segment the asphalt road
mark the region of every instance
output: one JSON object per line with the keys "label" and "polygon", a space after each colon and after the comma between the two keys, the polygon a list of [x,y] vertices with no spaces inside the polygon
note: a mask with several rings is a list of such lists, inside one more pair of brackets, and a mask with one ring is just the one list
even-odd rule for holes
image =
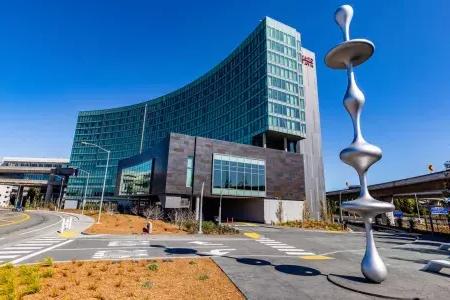
{"label": "asphalt road", "polygon": [[[375,233],[378,248],[390,272],[388,280],[380,285],[376,285],[365,282],[359,270],[359,265],[364,253],[364,233],[327,233],[261,226],[240,226],[239,229],[247,235],[227,236],[185,235],[146,236],[142,235],[124,236],[96,235],[97,236],[79,235],[72,238],[65,238],[57,234],[53,227],[44,234],[17,241],[5,249],[2,244],[0,248],[0,255],[18,255],[11,260],[16,263],[30,263],[39,261],[48,255],[57,261],[80,260],[173,258],[186,257],[212,257],[242,292],[250,299],[373,299],[374,296],[365,295],[337,286],[328,280],[331,275],[339,279],[346,285],[368,293],[410,299],[447,299],[449,291],[450,273],[445,271],[441,275],[419,271],[431,259],[448,259],[450,252],[437,249],[440,243],[418,239],[414,236],[395,233]],[[4,254],[6,251],[31,251],[26,253]],[[79,231],[88,226],[86,219],[84,224],[79,224]],[[35,250],[26,248],[39,247],[41,244],[46,246]]]}
{"label": "asphalt road", "polygon": [[[10,262],[13,263],[20,263],[33,257],[65,244],[65,243],[73,241],[64,236],[61,236],[58,232],[61,228],[62,220],[66,219],[72,215],[64,213],[60,213],[48,211],[26,211],[25,214],[29,216],[25,221],[0,227],[0,265]],[[82,230],[92,222],[89,217],[89,222],[85,225],[86,219],[82,216],[80,223],[79,216],[73,216],[73,226],[75,230],[79,228]],[[11,216],[11,212],[4,210],[0,212],[0,217],[6,215]],[[18,218],[24,213],[16,213]]]}

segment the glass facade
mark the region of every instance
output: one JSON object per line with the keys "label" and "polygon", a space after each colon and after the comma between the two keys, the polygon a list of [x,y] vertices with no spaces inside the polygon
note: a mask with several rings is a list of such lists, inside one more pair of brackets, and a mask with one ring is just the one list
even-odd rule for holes
{"label": "glass facade", "polygon": [[151,160],[133,166],[122,169],[120,180],[119,193],[120,196],[129,195],[146,195],[150,194],[150,189],[152,170],[152,160]]}
{"label": "glass facade", "polygon": [[[98,144],[111,152],[105,195],[113,197],[115,189],[118,161],[137,154],[162,141],[171,132],[216,139],[252,145],[255,137],[269,131],[296,136],[300,139],[305,137],[304,106],[300,40],[300,35],[296,30],[270,18],[265,18],[257,27],[230,55],[215,67],[197,80],[173,92],[150,101],[125,107],[103,110],[79,112],[70,161],[71,165],[90,171],[90,182],[87,193],[89,197],[100,197],[106,163],[106,153],[96,148],[82,145],[83,141]],[[84,174],[69,179],[67,196],[82,197],[85,180]]]}
{"label": "glass facade", "polygon": [[193,166],[194,160],[193,162],[193,157],[189,156],[187,159],[186,174],[186,187],[192,187],[193,177]]}
{"label": "glass facade", "polygon": [[219,154],[214,154],[213,159],[212,194],[238,196],[249,196],[264,197],[266,194],[266,178],[265,161],[256,159]]}

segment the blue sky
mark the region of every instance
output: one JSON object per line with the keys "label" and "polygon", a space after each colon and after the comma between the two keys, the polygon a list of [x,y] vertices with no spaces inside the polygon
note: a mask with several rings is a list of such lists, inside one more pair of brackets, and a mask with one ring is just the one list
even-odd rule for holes
{"label": "blue sky", "polygon": [[[0,1],[0,156],[42,156],[69,157],[76,119],[78,111],[126,105],[150,99],[178,88],[204,73],[226,56],[256,27],[260,19],[267,15],[296,28],[302,33],[303,45],[316,53],[327,191],[343,187],[346,181],[356,185],[357,180],[353,170],[338,159],[338,152],[352,141],[352,130],[350,120],[341,103],[346,86],[345,73],[326,68],[322,60],[328,49],[340,41],[341,35],[333,19],[334,10],[345,1],[257,1]],[[370,170],[369,179],[372,183],[426,173],[426,166],[431,163],[440,170],[444,161],[450,159],[450,1],[386,1],[349,1],[355,10],[351,31],[353,37],[367,37],[375,43],[376,51],[372,59],[356,70],[357,81],[366,95],[366,104],[362,119],[362,124],[367,140],[383,148],[384,158]]]}

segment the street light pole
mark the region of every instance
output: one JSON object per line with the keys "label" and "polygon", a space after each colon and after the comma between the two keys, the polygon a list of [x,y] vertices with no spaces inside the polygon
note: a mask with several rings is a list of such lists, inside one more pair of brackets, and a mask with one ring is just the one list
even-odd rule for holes
{"label": "street light pole", "polygon": [[84,212],[86,199],[88,184],[89,184],[90,172],[86,171],[82,169],[78,168],[78,170],[87,174],[87,178],[86,180],[84,194],[82,204],[82,215],[84,215]]}
{"label": "street light pole", "polygon": [[200,207],[199,214],[199,227],[198,234],[203,234],[202,228],[203,214],[203,200],[204,186],[204,182],[202,182],[201,193],[200,202],[199,209]]}
{"label": "street light pole", "polygon": [[221,192],[219,202],[219,209],[218,222],[220,226],[222,223],[222,197],[223,189],[221,189]]}
{"label": "street light pole", "polygon": [[97,223],[98,225],[100,222],[101,216],[103,203],[104,197],[105,187],[106,183],[107,173],[109,165],[110,153],[111,151],[104,148],[96,144],[87,142],[82,142],[82,144],[87,145],[93,146],[98,148],[106,152],[107,154],[107,162],[106,164],[104,177],[102,191],[100,203],[99,212]]}

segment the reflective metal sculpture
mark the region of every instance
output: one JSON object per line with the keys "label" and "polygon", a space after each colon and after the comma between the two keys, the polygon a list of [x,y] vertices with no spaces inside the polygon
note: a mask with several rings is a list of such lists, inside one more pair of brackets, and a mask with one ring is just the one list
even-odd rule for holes
{"label": "reflective metal sculpture", "polygon": [[386,279],[387,275],[387,269],[379,255],[375,245],[372,230],[372,219],[379,214],[389,212],[394,210],[394,206],[390,203],[379,201],[373,198],[368,191],[367,182],[367,172],[371,165],[380,160],[382,156],[382,152],[380,148],[367,142],[363,137],[360,126],[360,117],[365,100],[364,95],[356,83],[353,68],[363,63],[371,57],[374,51],[374,47],[373,43],[365,39],[350,39],[350,34],[349,29],[351,20],[353,16],[353,10],[351,6],[347,5],[343,5],[336,10],[335,15],[336,21],[343,33],[344,41],[329,51],[325,59],[327,66],[334,69],[347,69],[348,84],[346,93],[343,102],[346,109],[350,115],[353,123],[354,133],[354,138],[350,146],[342,150],[340,154],[340,159],[345,163],[353,167],[358,174],[360,182],[360,196],[355,200],[346,202],[342,205],[342,209],[356,213],[364,219],[366,232],[366,251],[363,259],[361,263],[361,268],[362,272],[367,279],[374,282],[379,283]]}

